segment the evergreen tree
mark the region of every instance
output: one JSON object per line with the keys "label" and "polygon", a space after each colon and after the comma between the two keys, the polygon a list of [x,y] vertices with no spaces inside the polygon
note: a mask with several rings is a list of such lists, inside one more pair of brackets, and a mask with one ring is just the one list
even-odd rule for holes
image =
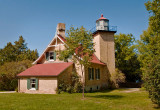
{"label": "evergreen tree", "polygon": [[5,63],[5,62],[9,62],[14,61],[16,60],[16,56],[15,52],[16,50],[14,46],[14,44],[13,46],[11,42],[7,43],[7,44],[4,48],[0,50],[0,55],[1,61],[0,59],[1,65]]}
{"label": "evergreen tree", "polygon": [[2,49],[0,49],[0,65],[2,65],[6,62],[18,61],[29,60],[33,61],[37,59],[38,57],[38,53],[36,48],[36,50],[32,50],[28,49],[27,44],[22,36],[20,36],[18,41],[15,41],[14,44],[14,46],[11,42],[7,43],[7,45]]}
{"label": "evergreen tree", "polygon": [[27,46],[27,42],[26,44],[25,41],[23,37],[21,36],[20,36],[18,41],[13,42],[16,44],[14,45],[16,50],[17,55],[18,55],[26,51],[27,50],[28,50]]}

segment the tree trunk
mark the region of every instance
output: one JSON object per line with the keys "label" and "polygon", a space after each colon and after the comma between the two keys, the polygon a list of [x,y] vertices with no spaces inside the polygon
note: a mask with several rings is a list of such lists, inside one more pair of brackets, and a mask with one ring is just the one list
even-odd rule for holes
{"label": "tree trunk", "polygon": [[83,91],[82,96],[84,100],[84,90],[85,86],[84,81],[84,77],[83,80]]}
{"label": "tree trunk", "polygon": [[82,64],[81,66],[82,76],[82,97],[84,100],[84,90],[85,86],[84,79],[84,73],[82,68]]}

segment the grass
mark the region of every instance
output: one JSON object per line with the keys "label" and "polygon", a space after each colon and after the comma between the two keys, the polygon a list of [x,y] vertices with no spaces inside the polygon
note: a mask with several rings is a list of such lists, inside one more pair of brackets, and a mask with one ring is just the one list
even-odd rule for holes
{"label": "grass", "polygon": [[153,110],[155,109],[153,105],[148,97],[147,92],[143,91],[140,91],[128,93],[123,92],[123,90],[112,90],[114,91],[109,91],[90,93],[85,93],[85,99],[82,99],[82,94],[80,93],[70,94],[66,93],[53,95],[51,94],[27,94],[19,93],[5,94],[1,93],[0,96],[0,110]]}

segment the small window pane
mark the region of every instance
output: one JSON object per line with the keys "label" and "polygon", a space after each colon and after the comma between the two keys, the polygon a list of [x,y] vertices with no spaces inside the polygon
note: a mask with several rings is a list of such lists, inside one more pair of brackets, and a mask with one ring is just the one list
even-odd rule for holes
{"label": "small window pane", "polygon": [[88,68],[88,78],[90,81],[91,77],[91,70],[92,69]]}
{"label": "small window pane", "polygon": [[31,83],[35,83],[35,79],[31,79]]}
{"label": "small window pane", "polygon": [[97,75],[97,69],[95,69],[95,74],[96,80],[98,78]]}
{"label": "small window pane", "polygon": [[100,69],[98,69],[98,79],[100,79]]}
{"label": "small window pane", "polygon": [[30,81],[31,89],[36,87],[36,79],[30,79]]}
{"label": "small window pane", "polygon": [[[92,68],[88,68],[88,79],[90,80],[94,80],[94,73],[95,73],[95,77],[96,77],[96,69]],[[94,71],[95,71],[95,72],[94,72]]]}
{"label": "small window pane", "polygon": [[32,84],[31,87],[34,88],[35,88],[35,84]]}
{"label": "small window pane", "polygon": [[94,79],[94,68],[92,68],[92,79]]}
{"label": "small window pane", "polygon": [[53,60],[54,58],[54,52],[50,52],[50,60]]}
{"label": "small window pane", "polygon": [[95,76],[97,80],[100,79],[100,69],[95,69]]}

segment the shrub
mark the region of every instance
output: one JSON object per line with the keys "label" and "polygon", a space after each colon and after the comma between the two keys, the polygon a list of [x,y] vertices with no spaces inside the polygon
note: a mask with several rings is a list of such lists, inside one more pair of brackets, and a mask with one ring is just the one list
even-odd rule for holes
{"label": "shrub", "polygon": [[18,87],[14,90],[17,92],[18,92]]}
{"label": "shrub", "polygon": [[82,92],[82,84],[80,80],[80,76],[75,72],[72,72],[71,79],[71,86],[73,87],[73,91],[74,93],[78,93]]}
{"label": "shrub", "polygon": [[153,58],[148,65],[147,63],[146,66],[147,64],[146,69],[143,70],[143,74],[144,86],[149,93],[149,98],[151,98],[151,101],[156,104],[160,107],[160,65],[159,60],[160,62],[160,57],[155,57],[157,58]]}
{"label": "shrub", "polygon": [[72,86],[70,85],[68,85],[66,89],[66,92],[71,93],[73,93],[74,90]]}
{"label": "shrub", "polygon": [[62,92],[66,92],[67,86],[64,81],[61,81],[56,90],[56,93],[59,94]]}
{"label": "shrub", "polygon": [[69,79],[71,79],[71,83],[70,84],[66,84],[64,81],[60,81],[60,85],[59,83],[57,90],[56,88],[56,91],[59,95],[61,92],[75,93],[79,93],[82,92],[82,84],[80,80],[80,76],[77,76],[79,75],[75,72],[72,72],[71,78]]}
{"label": "shrub", "polygon": [[115,73],[112,73],[111,76],[112,87],[115,88],[119,88],[119,84],[125,82],[125,78],[126,78],[124,74],[119,70],[116,68],[115,71]]}

